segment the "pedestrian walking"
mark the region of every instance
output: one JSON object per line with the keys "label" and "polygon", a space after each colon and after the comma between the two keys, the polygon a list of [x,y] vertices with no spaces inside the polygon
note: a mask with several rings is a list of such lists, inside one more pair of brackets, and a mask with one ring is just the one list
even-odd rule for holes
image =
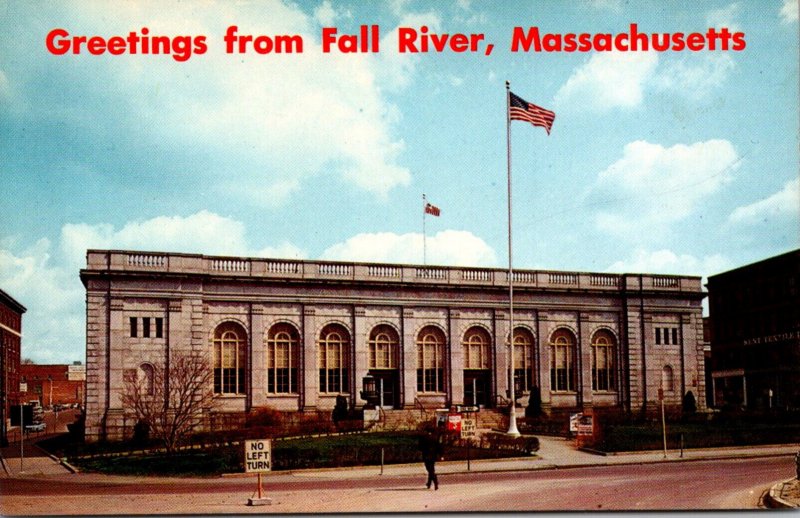
{"label": "pedestrian walking", "polygon": [[428,477],[425,487],[430,488],[432,483],[435,490],[438,490],[439,484],[435,469],[435,464],[442,454],[442,447],[437,433],[435,433],[434,429],[428,428],[420,438],[419,443],[419,447]]}

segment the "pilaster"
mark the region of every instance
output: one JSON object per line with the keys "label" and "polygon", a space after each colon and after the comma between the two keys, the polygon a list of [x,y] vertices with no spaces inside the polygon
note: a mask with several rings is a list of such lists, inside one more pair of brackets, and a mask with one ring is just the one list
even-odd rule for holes
{"label": "pilaster", "polygon": [[413,407],[417,393],[417,352],[415,332],[415,326],[414,311],[409,308],[403,308],[401,319],[401,330],[403,334],[401,338],[402,349],[401,351],[403,368],[402,385],[402,399],[404,406],[408,406]]}
{"label": "pilaster", "polygon": [[318,402],[319,380],[319,372],[317,367],[316,348],[316,323],[315,308],[310,306],[303,307],[302,322],[302,334],[303,338],[302,359],[302,378],[303,388],[301,396],[301,408],[304,410],[312,410],[316,409]]}

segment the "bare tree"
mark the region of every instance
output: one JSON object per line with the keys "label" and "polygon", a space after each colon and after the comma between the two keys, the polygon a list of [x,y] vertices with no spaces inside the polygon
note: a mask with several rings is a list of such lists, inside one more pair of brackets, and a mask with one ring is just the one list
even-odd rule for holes
{"label": "bare tree", "polygon": [[133,411],[138,419],[149,426],[150,436],[161,441],[169,454],[174,452],[186,436],[194,430],[201,421],[203,412],[213,405],[213,372],[206,358],[197,354],[189,354],[172,358],[168,372],[164,364],[151,365],[146,363],[140,372],[130,372],[125,376],[122,401],[126,410]]}

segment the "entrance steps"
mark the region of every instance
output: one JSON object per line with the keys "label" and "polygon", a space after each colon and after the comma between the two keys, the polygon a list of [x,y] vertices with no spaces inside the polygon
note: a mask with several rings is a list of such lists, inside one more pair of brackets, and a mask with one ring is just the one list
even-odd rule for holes
{"label": "entrance steps", "polygon": [[[406,409],[384,409],[380,411],[378,420],[370,428],[374,430],[391,431],[408,430],[417,430],[423,423],[430,422],[435,418],[435,409],[425,409],[417,407]],[[493,430],[505,430],[508,426],[508,416],[496,409],[482,409],[475,414],[478,429]]]}

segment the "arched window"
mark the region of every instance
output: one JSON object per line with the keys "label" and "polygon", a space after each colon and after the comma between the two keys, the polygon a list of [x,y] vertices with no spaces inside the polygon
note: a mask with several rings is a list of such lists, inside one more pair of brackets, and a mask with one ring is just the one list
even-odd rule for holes
{"label": "arched window", "polygon": [[298,393],[298,355],[299,333],[291,324],[281,323],[271,327],[268,333],[267,342],[267,392],[275,394]]}
{"label": "arched window", "polygon": [[556,391],[575,391],[575,350],[576,340],[572,332],[565,329],[558,329],[552,334],[550,343],[551,359],[551,390]]}
{"label": "arched window", "polygon": [[433,326],[426,326],[419,333],[417,339],[417,355],[418,359],[417,370],[417,392],[444,392],[444,351],[445,337],[441,330]]}
{"label": "arched window", "polygon": [[150,364],[146,363],[139,366],[141,374],[141,385],[143,389],[144,394],[150,396],[154,395],[155,386],[154,383],[154,367]]}
{"label": "arched window", "polygon": [[672,392],[674,389],[673,368],[669,365],[665,365],[662,370],[661,388],[662,388],[664,392]]}
{"label": "arched window", "polygon": [[321,393],[349,393],[349,386],[350,342],[348,331],[339,325],[330,324],[321,331],[318,343],[319,384]]}
{"label": "arched window", "polygon": [[462,343],[464,359],[463,358],[464,369],[477,370],[489,370],[491,365],[490,356],[490,343],[491,339],[487,331],[479,327],[472,327],[466,332]]}
{"label": "arched window", "polygon": [[594,334],[591,345],[592,355],[592,389],[596,391],[612,391],[615,387],[614,366],[615,348],[616,340],[611,332],[604,330],[600,330]]}
{"label": "arched window", "polygon": [[530,331],[524,328],[516,328],[514,334],[514,374],[515,380],[519,380],[522,392],[529,392],[533,384],[533,348],[534,338]]}
{"label": "arched window", "polygon": [[246,333],[240,325],[232,322],[227,322],[219,325],[214,331],[213,346],[214,389],[215,394],[245,394],[246,345]]}
{"label": "arched window", "polygon": [[399,364],[398,359],[398,351],[399,337],[395,329],[388,325],[379,325],[372,329],[369,340],[369,360],[368,365],[369,369],[397,369]]}

